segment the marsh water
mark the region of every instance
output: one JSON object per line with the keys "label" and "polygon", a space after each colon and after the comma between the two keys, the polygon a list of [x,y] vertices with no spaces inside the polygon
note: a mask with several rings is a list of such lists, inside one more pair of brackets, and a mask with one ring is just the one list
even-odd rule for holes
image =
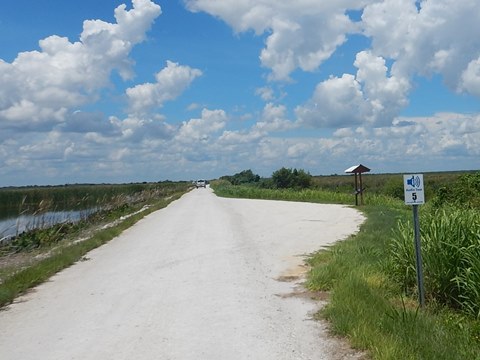
{"label": "marsh water", "polygon": [[59,223],[68,222],[77,222],[84,219],[93,213],[99,210],[97,207],[84,210],[50,211],[39,214],[23,214],[19,216],[8,216],[0,217],[0,242],[4,240],[12,237],[25,231],[41,228],[45,228]]}

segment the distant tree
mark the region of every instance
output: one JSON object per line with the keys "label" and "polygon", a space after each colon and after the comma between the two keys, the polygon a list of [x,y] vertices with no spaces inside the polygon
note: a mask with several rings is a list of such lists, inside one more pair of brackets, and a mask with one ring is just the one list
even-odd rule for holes
{"label": "distant tree", "polygon": [[304,188],[309,188],[312,184],[312,176],[308,173],[301,169],[300,170],[294,169],[294,187],[303,189]]}
{"label": "distant tree", "polygon": [[275,188],[283,189],[284,188],[289,188],[293,187],[293,173],[292,169],[288,169],[284,167],[282,167],[282,168],[272,173],[272,181]]}
{"label": "distant tree", "polygon": [[272,175],[272,182],[274,187],[279,189],[290,188],[297,188],[301,189],[310,187],[312,183],[312,176],[308,173],[301,169],[300,170],[294,169],[288,169],[284,167],[276,171]]}
{"label": "distant tree", "polygon": [[250,170],[245,170],[238,173],[233,176],[236,185],[239,184],[252,183],[257,182],[260,180],[260,176],[255,174],[249,169]]}
{"label": "distant tree", "polygon": [[244,170],[231,176],[222,176],[220,179],[229,181],[231,184],[236,185],[255,183],[259,182],[260,178],[260,176],[256,174],[253,173],[252,170],[248,169],[249,170]]}

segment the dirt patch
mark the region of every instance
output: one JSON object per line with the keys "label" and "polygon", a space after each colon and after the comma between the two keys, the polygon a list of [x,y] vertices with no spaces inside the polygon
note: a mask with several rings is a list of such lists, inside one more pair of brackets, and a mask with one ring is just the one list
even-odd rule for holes
{"label": "dirt patch", "polygon": [[295,265],[284,272],[276,279],[277,281],[295,283],[293,291],[283,294],[277,294],[277,296],[284,299],[297,298],[315,302],[318,306],[317,311],[310,314],[312,321],[319,322],[324,329],[330,334],[329,342],[328,346],[331,348],[332,360],[366,360],[370,358],[366,353],[352,348],[347,338],[339,337],[332,333],[328,321],[322,319],[319,313],[322,308],[327,305],[330,298],[330,292],[326,291],[312,291],[305,288],[304,283],[308,272],[311,268],[308,264],[304,263]]}
{"label": "dirt patch", "polygon": [[297,256],[293,256],[288,258],[287,260],[290,265],[287,270],[282,272],[280,276],[276,278],[277,281],[286,282],[292,282],[304,279],[310,268],[304,261],[302,257]]}
{"label": "dirt patch", "polygon": [[31,260],[32,256],[30,254],[22,253],[11,253],[13,254],[8,254],[1,256],[0,257],[0,270],[15,266],[20,266]]}

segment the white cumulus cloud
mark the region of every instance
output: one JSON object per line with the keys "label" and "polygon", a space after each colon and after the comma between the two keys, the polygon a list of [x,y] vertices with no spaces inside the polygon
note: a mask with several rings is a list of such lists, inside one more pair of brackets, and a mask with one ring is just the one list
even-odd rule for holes
{"label": "white cumulus cloud", "polygon": [[212,134],[217,133],[225,127],[228,117],[224,110],[213,110],[203,109],[200,118],[191,119],[182,123],[176,135],[176,140],[183,144],[191,144],[195,142],[205,142],[209,140]]}
{"label": "white cumulus cloud", "polygon": [[0,122],[4,127],[13,126],[35,126],[39,128],[63,121],[68,110],[96,99],[99,90],[109,85],[111,72],[115,70],[125,79],[132,78],[130,54],[132,47],[145,39],[145,34],[150,28],[155,19],[161,12],[160,6],[149,0],[132,0],[133,8],[127,11],[125,5],[118,6],[115,10],[116,23],[110,23],[99,20],[88,20],[84,22],[80,40],[72,43],[67,38],[54,35],[39,41],[40,51],[21,52],[11,64],[0,59]]}
{"label": "white cumulus cloud", "polygon": [[287,119],[287,110],[286,106],[282,105],[276,105],[272,103],[267,103],[264,108],[262,114],[261,119],[253,126],[253,131],[259,131],[267,133],[289,130],[294,128],[295,124]]}
{"label": "white cumulus cloud", "polygon": [[192,82],[197,77],[203,75],[200,70],[191,68],[187,66],[182,66],[171,61],[167,61],[167,66],[155,75],[156,82],[137,85],[132,88],[128,88],[126,91],[130,106],[130,111],[134,113],[147,113],[152,109],[161,107],[166,101],[173,100],[179,96]]}
{"label": "white cumulus cloud", "polygon": [[347,10],[360,9],[374,0],[362,0],[322,1],[308,0],[290,1],[264,0],[224,0],[220,1],[212,0],[187,0],[186,5],[192,11],[203,11],[220,18],[230,25],[237,33],[252,30],[258,35],[267,34],[266,47],[261,51],[260,58],[263,66],[271,69],[270,80],[288,80],[291,73],[297,68],[307,71],[313,71],[332,55],[335,50],[347,40],[347,34],[359,31],[357,26],[346,13]]}
{"label": "white cumulus cloud", "polygon": [[312,97],[307,104],[297,107],[296,113],[300,123],[316,127],[327,127],[338,128],[363,124],[372,126],[389,125],[397,115],[408,103],[407,99],[410,83],[408,79],[390,75],[384,59],[374,55],[368,51],[358,52],[354,65],[358,68],[356,75],[344,74],[340,77],[332,77],[318,84]]}
{"label": "white cumulus cloud", "polygon": [[[320,126],[343,126],[357,123],[372,126],[389,124],[407,105],[409,92],[412,87],[412,80],[417,76],[430,76],[439,74],[450,89],[480,96],[480,31],[480,15],[478,2],[473,0],[442,0],[428,1],[406,0],[339,0],[325,1],[303,0],[292,2],[269,0],[222,0],[185,0],[186,6],[192,11],[203,11],[223,20],[237,32],[251,31],[260,36],[265,36],[265,46],[259,54],[262,65],[271,70],[269,80],[288,80],[295,70],[311,71],[319,69],[349,38],[350,34],[363,35],[371,40],[371,47],[359,51],[354,64],[358,69],[357,74],[334,75],[319,84],[307,105],[297,108],[297,114],[304,122]],[[256,92],[267,101],[272,101],[272,93],[261,88]],[[350,10],[360,11],[361,19],[355,22],[349,15]]]}
{"label": "white cumulus cloud", "polygon": [[477,96],[480,94],[480,75],[477,68],[480,54],[480,14],[478,2],[474,0],[449,0],[421,1],[417,9],[417,1],[411,0],[385,0],[376,2],[365,7],[362,18],[362,26],[366,35],[372,38],[374,54],[395,60],[391,71],[398,76],[410,78],[415,75],[428,76],[439,73],[448,87],[455,91],[465,91]]}
{"label": "white cumulus cloud", "polygon": [[468,65],[466,69],[462,72],[460,82],[459,80],[458,90],[467,92],[480,98],[480,56],[479,58],[471,61]]}

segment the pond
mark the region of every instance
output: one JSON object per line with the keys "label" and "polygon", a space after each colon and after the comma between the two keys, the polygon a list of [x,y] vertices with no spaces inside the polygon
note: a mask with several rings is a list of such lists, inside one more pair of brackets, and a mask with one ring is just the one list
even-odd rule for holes
{"label": "pond", "polygon": [[97,207],[84,210],[56,211],[51,211],[40,214],[24,214],[16,217],[0,218],[0,243],[5,240],[25,231],[42,228],[46,228],[59,223],[68,222],[77,222],[86,218],[90,215],[99,210]]}

